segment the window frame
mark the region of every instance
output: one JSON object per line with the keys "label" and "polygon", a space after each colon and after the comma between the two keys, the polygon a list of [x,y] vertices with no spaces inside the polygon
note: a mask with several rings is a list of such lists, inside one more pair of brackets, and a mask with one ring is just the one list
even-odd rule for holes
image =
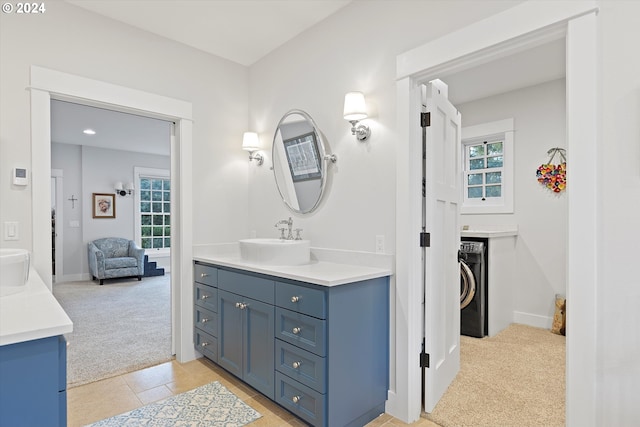
{"label": "window frame", "polygon": [[[461,153],[462,187],[462,195],[461,214],[501,214],[514,212],[514,163],[515,159],[514,152],[514,118],[501,120],[462,128],[461,138],[462,142]],[[496,142],[501,139],[503,143],[503,165],[501,169],[502,177],[501,197],[490,197],[483,199],[468,199],[468,182],[467,175],[475,172],[467,168],[467,146],[476,145],[481,141]]]}
{"label": "window frame", "polygon": [[[169,169],[164,169],[140,167],[134,167],[134,177],[136,185],[135,198],[135,240],[138,246],[142,248],[142,240],[141,231],[142,227],[141,222],[141,216],[142,214],[140,210],[141,196],[140,179],[143,178],[171,179]],[[171,251],[171,248],[145,248],[145,254],[150,255],[169,255]]]}

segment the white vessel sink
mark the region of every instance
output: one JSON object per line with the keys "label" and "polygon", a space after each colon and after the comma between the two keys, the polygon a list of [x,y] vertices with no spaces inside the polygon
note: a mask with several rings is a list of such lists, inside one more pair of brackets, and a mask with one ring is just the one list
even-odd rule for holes
{"label": "white vessel sink", "polygon": [[17,293],[23,291],[26,287],[26,283],[28,279],[30,258],[28,251],[23,249],[0,249],[0,296],[4,296]]}
{"label": "white vessel sink", "polygon": [[244,239],[239,241],[241,258],[245,261],[257,264],[280,265],[302,265],[310,262],[310,240],[288,240],[264,238],[254,238],[252,239]]}

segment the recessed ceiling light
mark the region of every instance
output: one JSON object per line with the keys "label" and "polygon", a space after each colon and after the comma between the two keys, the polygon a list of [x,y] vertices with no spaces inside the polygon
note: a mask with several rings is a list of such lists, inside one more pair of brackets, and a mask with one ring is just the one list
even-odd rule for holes
{"label": "recessed ceiling light", "polygon": [[84,132],[82,133],[89,135],[94,135],[97,133],[92,129],[86,129],[82,131]]}

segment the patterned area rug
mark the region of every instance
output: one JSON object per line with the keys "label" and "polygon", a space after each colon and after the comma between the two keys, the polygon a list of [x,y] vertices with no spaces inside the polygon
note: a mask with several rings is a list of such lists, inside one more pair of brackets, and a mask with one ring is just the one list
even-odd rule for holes
{"label": "patterned area rug", "polygon": [[89,425],[85,427],[111,427],[134,426],[172,427],[177,426],[202,427],[238,427],[243,426],[261,417],[259,413],[245,403],[217,381],[216,381],[195,389],[110,418],[105,419]]}

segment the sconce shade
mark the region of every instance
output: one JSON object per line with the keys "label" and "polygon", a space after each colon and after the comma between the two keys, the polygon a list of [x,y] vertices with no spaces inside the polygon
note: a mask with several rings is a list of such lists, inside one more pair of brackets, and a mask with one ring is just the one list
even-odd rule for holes
{"label": "sconce shade", "polygon": [[131,182],[127,184],[126,190],[129,192],[133,191],[134,190],[135,190],[133,182]]}
{"label": "sconce shade", "polygon": [[116,182],[115,187],[114,185],[114,189],[117,191],[120,191],[124,189],[123,184],[122,182]]}
{"label": "sconce shade", "polygon": [[358,121],[367,118],[366,105],[364,96],[362,92],[350,92],[345,95],[344,108],[344,119],[350,121]]}
{"label": "sconce shade", "polygon": [[245,132],[243,135],[242,149],[251,152],[256,151],[260,149],[260,142],[257,133],[253,132]]}

